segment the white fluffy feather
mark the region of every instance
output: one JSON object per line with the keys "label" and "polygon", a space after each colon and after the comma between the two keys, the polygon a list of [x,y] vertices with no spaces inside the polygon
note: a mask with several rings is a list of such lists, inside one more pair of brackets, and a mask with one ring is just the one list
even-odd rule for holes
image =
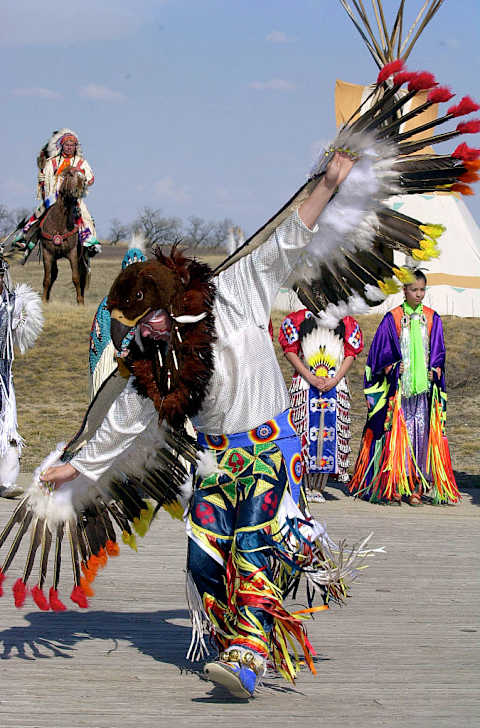
{"label": "white fluffy feather", "polygon": [[13,445],[8,443],[4,456],[0,457],[0,485],[7,487],[16,483],[20,470],[20,462],[19,457],[21,449],[19,445]]}
{"label": "white fluffy feather", "polygon": [[215,457],[211,451],[207,450],[201,450],[197,458],[197,464],[198,462],[197,471],[198,475],[202,478],[206,478],[210,475],[222,472],[219,468]]}
{"label": "white fluffy feather", "polygon": [[370,284],[366,284],[364,288],[365,294],[368,300],[375,302],[379,302],[384,301],[386,297],[379,287]]}
{"label": "white fluffy feather", "polygon": [[28,284],[22,283],[16,285],[14,289],[15,299],[14,309],[12,319],[12,323],[14,343],[23,355],[34,344],[42,329],[44,320],[41,300],[39,294],[32,289]]}
{"label": "white fluffy feather", "polygon": [[334,330],[338,325],[340,321],[343,317],[338,310],[337,306],[333,304],[328,304],[325,310],[321,312],[317,318],[319,326],[329,329]]}
{"label": "white fluffy feather", "polygon": [[146,256],[146,242],[145,237],[142,231],[137,231],[132,233],[131,239],[130,241],[129,248],[136,248],[140,250]]}
{"label": "white fluffy feather", "polygon": [[[327,206],[319,218],[319,232],[314,234],[307,250],[306,259],[302,261],[302,274],[311,279],[314,275],[317,267],[314,262],[323,264],[340,260],[346,252],[352,252],[369,246],[372,242],[377,222],[375,211],[380,207],[381,201],[390,195],[397,186],[398,175],[392,169],[392,163],[395,156],[395,149],[389,144],[374,142],[370,135],[362,133],[352,134],[347,130],[339,135],[332,146],[333,148],[345,147],[359,154],[360,157],[332,200]],[[326,164],[331,157],[324,152],[311,174],[317,174],[325,169]],[[336,316],[335,312],[331,311],[331,315]]]}
{"label": "white fluffy feather", "polygon": [[184,484],[180,488],[180,494],[178,499],[185,512],[190,502],[191,498],[193,494],[193,479],[191,475]]}
{"label": "white fluffy feather", "polygon": [[40,475],[50,467],[61,464],[60,457],[66,445],[62,442],[44,459],[39,467],[35,470],[31,484],[27,491],[29,498],[28,507],[33,510],[35,516],[45,519],[52,530],[60,523],[76,517],[78,509],[95,499],[96,489],[96,484],[92,481],[81,475],[74,480],[63,485],[57,490],[50,492],[40,480]]}
{"label": "white fluffy feather", "polygon": [[302,339],[302,349],[305,359],[308,361],[323,348],[337,363],[343,358],[343,341],[331,330],[327,329],[322,326],[314,329]]}
{"label": "white fluffy feather", "polygon": [[348,306],[350,315],[355,316],[363,314],[369,313],[370,307],[359,294],[356,293],[349,297],[348,302]]}

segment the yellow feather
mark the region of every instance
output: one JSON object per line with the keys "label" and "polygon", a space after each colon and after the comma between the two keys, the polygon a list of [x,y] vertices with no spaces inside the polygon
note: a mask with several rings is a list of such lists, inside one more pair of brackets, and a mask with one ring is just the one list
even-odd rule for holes
{"label": "yellow feather", "polygon": [[410,284],[410,283],[414,282],[415,278],[412,272],[408,269],[404,267],[396,268],[394,266],[393,270],[397,279],[404,285]]}
{"label": "yellow feather", "polygon": [[429,259],[429,256],[422,250],[413,250],[412,253],[412,257],[416,260],[421,260],[425,261]]}
{"label": "yellow feather", "polygon": [[122,533],[122,539],[125,544],[129,546],[132,550],[137,551],[138,551],[135,534],[130,534],[124,530]]}
{"label": "yellow feather", "polygon": [[136,532],[139,536],[144,537],[148,530],[149,530],[154,513],[154,508],[153,504],[149,501],[147,501],[147,508],[142,509],[140,514],[140,518],[135,518],[133,521],[134,528]]}
{"label": "yellow feather", "polygon": [[395,282],[393,278],[385,278],[387,279],[377,281],[379,287],[386,296],[397,293],[400,289],[399,285]]}
{"label": "yellow feather", "polygon": [[183,509],[181,505],[177,500],[172,503],[168,504],[164,503],[163,506],[164,510],[166,510],[172,518],[182,520],[183,514]]}
{"label": "yellow feather", "polygon": [[444,225],[440,224],[432,224],[427,224],[418,226],[420,227],[418,228],[428,236],[436,240],[437,238],[441,236],[446,229]]}

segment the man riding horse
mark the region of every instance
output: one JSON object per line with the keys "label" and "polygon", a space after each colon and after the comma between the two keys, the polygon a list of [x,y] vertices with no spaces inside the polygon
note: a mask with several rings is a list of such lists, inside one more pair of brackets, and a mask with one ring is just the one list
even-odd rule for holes
{"label": "man riding horse", "polygon": [[[45,213],[57,200],[63,173],[68,168],[75,169],[84,175],[87,187],[92,185],[94,181],[94,176],[90,166],[84,157],[77,135],[71,129],[64,128],[53,133],[50,139],[41,150],[37,158],[37,162],[39,170],[38,179],[37,195],[41,202],[33,214],[17,235],[14,243],[24,251],[26,260],[38,241],[38,235],[30,235],[28,243],[24,237]],[[101,250],[97,239],[94,222],[83,199],[78,199],[78,240],[91,256]]]}

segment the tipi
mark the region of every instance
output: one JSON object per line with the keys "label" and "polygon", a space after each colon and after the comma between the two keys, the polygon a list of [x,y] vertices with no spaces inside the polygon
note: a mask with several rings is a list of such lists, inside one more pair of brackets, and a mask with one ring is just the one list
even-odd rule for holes
{"label": "tipi", "polygon": [[[425,302],[443,315],[480,316],[480,230],[457,192],[426,192],[419,189],[418,194],[398,195],[386,202],[392,209],[410,217],[444,226],[445,230],[439,241],[440,257],[419,263],[427,273],[429,287]],[[401,0],[391,30],[388,29],[381,0],[372,0],[373,14],[368,15],[361,0],[339,0],[356,27],[379,69],[397,59],[405,61],[423,31],[440,7],[444,0],[425,0],[406,36],[403,36],[405,0]],[[400,114],[408,119],[400,125],[399,132],[407,134],[417,130],[409,141],[430,139],[433,125],[438,115],[438,104],[424,104],[429,91],[419,93],[403,105]],[[373,86],[364,86],[337,80],[335,90],[335,109],[337,126],[342,127],[360,106],[365,110],[374,103]],[[293,290],[285,288],[279,294],[275,306],[281,310],[295,310],[303,306]],[[370,310],[384,313],[402,300],[402,294],[398,293],[388,297],[382,304]],[[405,256],[395,249],[391,262],[396,266],[405,264]],[[427,107],[420,114],[414,115],[414,110],[421,106]],[[433,149],[424,147],[418,151],[433,154]],[[466,185],[458,185],[459,189],[470,190]],[[428,127],[418,132],[418,125]]]}
{"label": "tipi", "polygon": [[[428,278],[428,287],[425,303],[444,315],[455,315],[465,317],[480,317],[480,229],[458,193],[453,192],[399,195],[389,199],[389,206],[407,215],[421,220],[444,225],[446,229],[439,241],[441,257],[420,263]],[[402,39],[405,0],[401,1],[391,32],[388,32],[381,0],[373,1],[375,19],[369,18],[361,2],[354,2],[356,14],[347,0],[339,0],[357,28],[376,63],[380,67],[396,58],[406,59],[423,31],[440,7],[444,0],[430,0],[424,3],[407,35]],[[350,116],[369,92],[370,88],[337,80],[335,91],[335,108],[337,125],[341,126]],[[402,300],[402,293],[392,295],[376,309],[383,314]],[[414,121],[427,123],[437,116],[437,106],[432,106]],[[405,257],[395,250],[394,259],[395,265],[404,265]],[[412,110],[406,105],[403,109],[404,114]],[[418,95],[413,101],[418,104],[422,101]],[[433,130],[426,130],[422,135],[429,136]],[[376,22],[378,35],[373,29]]]}

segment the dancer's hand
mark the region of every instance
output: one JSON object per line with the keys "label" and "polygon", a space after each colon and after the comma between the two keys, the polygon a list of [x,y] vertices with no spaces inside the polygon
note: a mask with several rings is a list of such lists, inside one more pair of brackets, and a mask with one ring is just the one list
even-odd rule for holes
{"label": "dancer's hand", "polygon": [[321,391],[324,381],[326,378],[322,376],[316,376],[313,372],[309,372],[308,382],[314,387],[320,391]]}
{"label": "dancer's hand", "polygon": [[403,375],[404,371],[405,371],[405,367],[403,361],[402,361],[399,366],[399,374],[402,375]]}
{"label": "dancer's hand", "polygon": [[54,484],[54,488],[56,489],[60,488],[63,484],[76,478],[80,474],[69,462],[61,465],[50,467],[40,475],[40,480],[43,482],[49,482]]}
{"label": "dancer's hand", "polygon": [[329,163],[325,173],[310,195],[298,208],[298,214],[305,225],[311,229],[329,201],[337,188],[346,178],[354,165],[354,161],[345,154],[337,152]]}
{"label": "dancer's hand", "polygon": [[336,386],[339,382],[339,380],[335,377],[325,377],[320,391],[324,393],[328,392]]}
{"label": "dancer's hand", "polygon": [[337,151],[327,167],[324,179],[325,179],[325,183],[329,189],[334,189],[344,181],[350,172],[355,162],[348,155],[338,152]]}

